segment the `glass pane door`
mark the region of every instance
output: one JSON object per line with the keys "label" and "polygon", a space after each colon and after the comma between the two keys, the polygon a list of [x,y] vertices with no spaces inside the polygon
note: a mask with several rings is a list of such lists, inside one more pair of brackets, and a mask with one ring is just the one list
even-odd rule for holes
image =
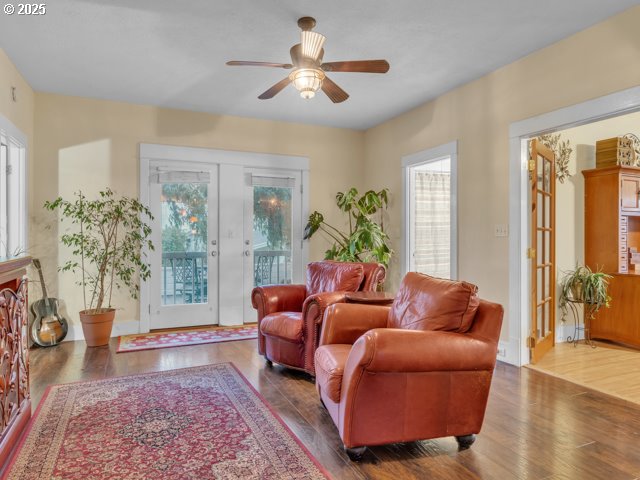
{"label": "glass pane door", "polygon": [[273,284],[290,284],[292,280],[291,261],[292,216],[291,193],[292,187],[253,186],[253,218],[251,246],[253,251],[254,275],[254,286]]}
{"label": "glass pane door", "polygon": [[161,201],[162,249],[162,277],[161,300],[162,305],[207,303],[207,263],[208,185],[197,183],[170,183],[162,185]]}
{"label": "glass pane door", "polygon": [[154,300],[151,310],[151,329],[217,324],[217,310],[215,306],[216,290],[211,287],[217,276],[217,240],[215,232],[217,205],[217,192],[214,172],[195,172],[157,171],[152,174],[151,192],[152,196],[151,208],[154,216],[154,242],[156,247],[152,264],[152,289]]}
{"label": "glass pane door", "polygon": [[245,213],[245,297],[245,323],[256,321],[256,314],[251,305],[250,294],[253,287],[274,284],[288,284],[302,282],[300,276],[302,252],[300,172],[280,173],[254,170],[246,174]]}

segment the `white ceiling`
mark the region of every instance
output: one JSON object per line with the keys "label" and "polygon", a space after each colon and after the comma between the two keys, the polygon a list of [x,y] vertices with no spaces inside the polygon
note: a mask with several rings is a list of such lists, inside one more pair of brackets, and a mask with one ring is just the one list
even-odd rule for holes
{"label": "white ceiling", "polygon": [[[639,0],[314,0],[50,0],[44,17],[0,14],[0,45],[35,90],[224,114],[362,129],[368,128],[419,105],[432,98],[637,4]],[[330,77],[351,95],[343,104],[332,104],[324,94],[305,102],[291,85],[271,100],[257,100],[257,96],[287,75],[288,71],[273,68],[224,66],[227,60],[247,60],[289,62],[289,48],[300,39],[296,19],[308,15],[317,18],[317,31],[327,36],[324,61],[385,58],[392,65],[388,74],[332,73]]]}

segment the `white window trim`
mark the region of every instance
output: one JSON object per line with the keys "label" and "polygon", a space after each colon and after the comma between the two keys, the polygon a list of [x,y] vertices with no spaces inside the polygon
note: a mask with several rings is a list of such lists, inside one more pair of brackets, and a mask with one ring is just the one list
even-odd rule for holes
{"label": "white window trim", "polygon": [[529,350],[525,344],[530,328],[530,304],[528,260],[525,253],[529,243],[529,221],[528,212],[529,206],[527,197],[528,179],[526,160],[527,148],[527,139],[543,134],[587,124],[628,113],[640,111],[640,86],[628,89],[540,115],[511,123],[509,128],[510,146],[509,173],[509,305],[507,316],[509,338],[506,347],[506,355],[498,359],[519,366],[529,363]]}
{"label": "white window trim", "polygon": [[410,237],[409,233],[410,199],[409,176],[411,167],[440,160],[449,157],[451,164],[451,174],[450,197],[451,211],[450,261],[451,275],[452,279],[458,279],[457,204],[457,140],[402,157],[403,205],[401,255],[401,262],[403,277],[410,269]]}
{"label": "white window trim", "polygon": [[[27,136],[23,133],[7,118],[0,114],[0,141],[4,140],[8,143],[9,140],[19,148],[19,157],[18,161],[21,167],[17,173],[21,173],[18,186],[20,193],[20,204],[17,213],[22,222],[20,226],[19,239],[19,247],[7,246],[12,250],[18,248],[26,251],[28,244],[28,235],[29,215],[27,198],[28,200],[28,169],[27,158],[28,149]],[[7,151],[8,158],[13,164],[16,160],[11,158],[10,147]],[[12,251],[6,252],[11,255]]]}
{"label": "white window trim", "polygon": [[[297,170],[301,172],[302,203],[301,208],[302,225],[305,225],[309,214],[309,159],[305,157],[248,152],[232,151],[217,149],[140,143],[139,148],[139,201],[144,205],[149,205],[150,197],[149,178],[151,163],[162,166],[162,160],[170,163],[177,162],[199,163],[210,165],[220,165],[229,164],[255,168],[290,170]],[[139,333],[149,332],[150,324],[150,302],[151,298],[150,281],[140,283],[140,316]],[[308,261],[309,241],[302,241],[302,262],[300,266],[304,279],[304,269]],[[143,254],[149,254],[147,250],[143,248]]]}

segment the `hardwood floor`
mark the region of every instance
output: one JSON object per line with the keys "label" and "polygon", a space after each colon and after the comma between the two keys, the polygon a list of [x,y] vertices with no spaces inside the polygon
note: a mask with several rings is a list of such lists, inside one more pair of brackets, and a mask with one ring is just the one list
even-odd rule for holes
{"label": "hardwood floor", "polygon": [[329,416],[319,401],[313,384],[307,375],[276,366],[269,368],[257,353],[255,340],[241,341],[115,354],[116,341],[112,340],[109,347],[86,349],[84,342],[66,342],[56,347],[31,350],[31,389],[34,405],[38,403],[48,385],[53,384],[172,369],[221,362],[233,362],[335,479],[585,479],[635,479],[640,477],[640,449],[636,448],[640,437],[640,406],[599,393],[539,372],[498,363],[495,373],[483,429],[474,445],[468,450],[458,452],[455,439],[449,438],[371,448],[360,463],[352,463],[344,453],[338,434]]}
{"label": "hardwood floor", "polygon": [[553,375],[558,377],[635,403],[640,404],[640,350],[628,348],[604,342],[596,342],[596,349],[582,343],[575,346],[570,343],[559,343],[552,349],[536,364],[526,367]]}

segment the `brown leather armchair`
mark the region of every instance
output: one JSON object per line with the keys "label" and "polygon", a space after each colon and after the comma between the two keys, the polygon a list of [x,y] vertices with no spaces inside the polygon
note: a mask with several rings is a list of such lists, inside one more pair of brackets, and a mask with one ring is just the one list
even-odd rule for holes
{"label": "brown leather armchair", "polygon": [[321,325],[325,309],[330,305],[345,300],[345,293],[361,290],[374,290],[384,282],[386,271],[383,265],[376,263],[367,263],[323,261],[310,263],[307,268],[307,285],[273,285],[254,288],[251,295],[253,307],[258,311],[258,351],[270,362],[275,362],[285,366],[306,371],[315,376],[314,354],[318,344]]}
{"label": "brown leather armchair", "polygon": [[354,461],[361,457],[367,446],[451,436],[455,436],[461,448],[467,448],[473,443],[482,426],[493,371],[495,364],[503,314],[503,306],[478,299],[475,286],[468,283],[439,279],[416,273],[409,273],[405,277],[391,307],[351,304],[336,304],[326,310],[320,341],[315,357],[317,390],[338,429],[347,452]]}

